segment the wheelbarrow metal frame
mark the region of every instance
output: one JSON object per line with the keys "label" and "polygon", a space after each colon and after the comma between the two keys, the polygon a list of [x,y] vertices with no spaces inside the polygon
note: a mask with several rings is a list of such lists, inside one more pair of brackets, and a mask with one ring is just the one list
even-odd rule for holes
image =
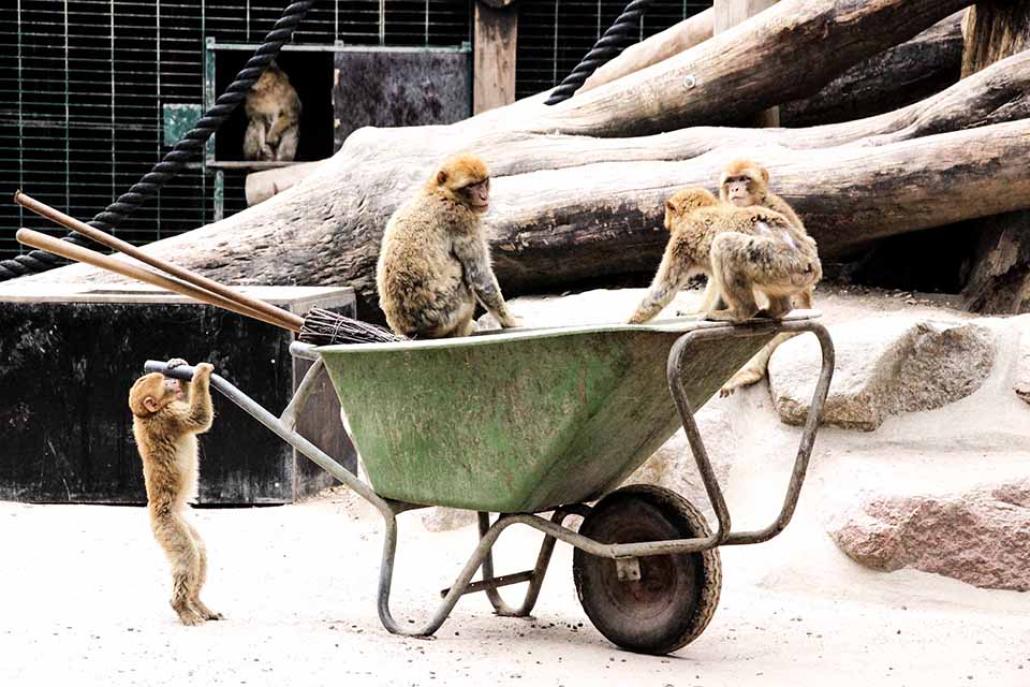
{"label": "wheelbarrow metal frame", "polygon": [[[585,504],[569,504],[555,509],[550,519],[531,513],[500,514],[491,524],[489,513],[479,513],[479,542],[451,587],[442,591],[443,599],[432,617],[421,626],[402,625],[394,619],[389,606],[398,533],[396,516],[405,511],[429,506],[382,498],[367,484],[294,430],[295,422],[324,367],[316,349],[296,342],[289,348],[293,356],[314,361],[282,415],[277,417],[219,375],[211,374],[211,386],[255,419],[375,507],[383,517],[385,529],[378,593],[378,610],[381,621],[389,632],[409,636],[431,636],[445,621],[462,595],[483,591],[499,615],[527,616],[535,606],[556,540],[560,540],[592,555],[615,560],[631,575],[636,557],[699,552],[718,546],[760,543],[771,539],[787,526],[796,508],[834,368],[834,348],[826,328],[813,320],[789,320],[780,322],[756,321],[686,331],[672,346],[667,361],[667,380],[690,446],[718,522],[715,532],[709,537],[609,545],[579,534],[562,523],[571,515],[585,517],[591,509]],[[694,342],[723,338],[767,336],[783,332],[796,333],[812,332],[818,339],[822,356],[821,368],[782,507],[774,522],[761,530],[732,532],[730,514],[681,381],[683,364]],[[492,547],[503,531],[514,524],[527,525],[545,534],[533,570],[494,577]],[[526,581],[530,584],[521,604],[514,608],[505,603],[497,588]],[[148,361],[144,368],[149,372],[160,372],[179,379],[192,380],[194,368],[183,365],[168,371],[165,362]],[[482,579],[472,583],[472,577],[482,567]]]}

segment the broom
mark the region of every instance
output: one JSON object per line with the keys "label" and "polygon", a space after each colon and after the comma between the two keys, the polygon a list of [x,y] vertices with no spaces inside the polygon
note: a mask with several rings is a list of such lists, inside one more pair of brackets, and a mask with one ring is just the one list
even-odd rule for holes
{"label": "broom", "polygon": [[13,197],[17,204],[72,231],[87,237],[117,252],[123,253],[165,273],[161,274],[132,264],[116,260],[104,254],[24,228],[16,233],[17,242],[75,261],[81,262],[172,291],[199,301],[274,325],[297,334],[300,341],[317,345],[344,343],[366,343],[400,341],[405,339],[383,328],[321,308],[312,308],[302,317],[262,300],[244,294],[189,270],[149,255],[130,244],[61,212],[19,191]]}

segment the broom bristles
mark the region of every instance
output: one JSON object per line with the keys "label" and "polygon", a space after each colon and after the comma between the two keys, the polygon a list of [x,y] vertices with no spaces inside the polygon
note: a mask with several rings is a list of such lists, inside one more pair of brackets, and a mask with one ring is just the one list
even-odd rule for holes
{"label": "broom bristles", "polygon": [[313,308],[308,311],[298,336],[298,341],[316,345],[326,345],[352,343],[375,343],[404,341],[405,337],[396,335],[384,328],[320,308]]}

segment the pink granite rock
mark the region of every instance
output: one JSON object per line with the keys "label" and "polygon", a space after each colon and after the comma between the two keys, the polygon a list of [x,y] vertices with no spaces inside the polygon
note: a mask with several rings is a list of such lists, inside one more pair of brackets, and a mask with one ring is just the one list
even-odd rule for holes
{"label": "pink granite rock", "polygon": [[875,570],[892,571],[907,567],[948,576],[979,587],[1030,591],[1030,478],[1018,482],[980,486],[962,494],[877,497],[856,504],[839,519],[829,533],[843,552],[854,560]]}

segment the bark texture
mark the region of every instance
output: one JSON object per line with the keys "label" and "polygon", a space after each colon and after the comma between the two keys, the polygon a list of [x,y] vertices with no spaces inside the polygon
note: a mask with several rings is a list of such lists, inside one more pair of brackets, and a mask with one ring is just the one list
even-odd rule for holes
{"label": "bark texture", "polygon": [[[978,313],[1009,314],[1030,312],[1030,212],[1023,211],[974,223],[980,232],[975,249],[969,279],[963,290],[967,306]],[[967,11],[964,24],[965,42],[962,70],[964,76],[969,77],[1011,55],[1030,55],[1030,2],[1023,0],[1016,2],[990,0],[978,3]]]}

